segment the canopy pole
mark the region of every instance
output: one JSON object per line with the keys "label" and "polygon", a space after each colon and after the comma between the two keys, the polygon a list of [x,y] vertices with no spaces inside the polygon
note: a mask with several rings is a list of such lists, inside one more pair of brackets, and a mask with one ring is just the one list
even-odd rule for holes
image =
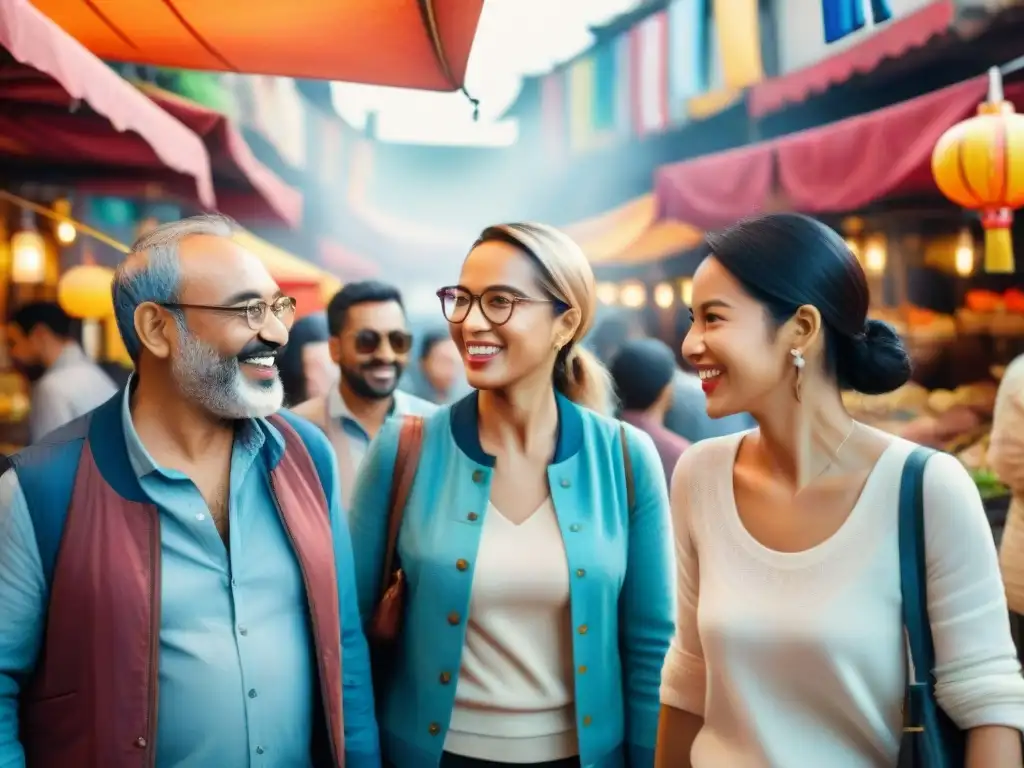
{"label": "canopy pole", "polygon": [[130,253],[130,247],[87,225],[69,216],[60,213],[50,208],[38,204],[2,189],[0,189],[0,200],[5,200],[23,209],[28,210],[54,221],[71,223],[79,232],[100,242],[124,254]]}
{"label": "canopy pole", "polygon": [[473,121],[479,121],[479,100],[471,96],[464,85],[456,82],[447,59],[437,22],[433,4],[433,0],[418,0],[418,4],[425,29],[430,40],[435,56],[444,76],[452,87],[461,91],[473,107]]}

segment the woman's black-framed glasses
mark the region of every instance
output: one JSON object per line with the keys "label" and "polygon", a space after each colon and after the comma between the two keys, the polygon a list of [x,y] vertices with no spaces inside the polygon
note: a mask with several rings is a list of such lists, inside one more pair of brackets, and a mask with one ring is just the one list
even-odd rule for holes
{"label": "woman's black-framed glasses", "polygon": [[189,309],[216,312],[244,317],[251,330],[261,331],[271,313],[288,328],[294,321],[297,302],[294,297],[282,296],[271,302],[261,299],[253,299],[242,304],[230,306],[190,304],[186,303],[163,303],[159,305],[165,308],[177,310]]}
{"label": "woman's black-framed glasses", "polygon": [[440,300],[443,314],[448,322],[458,324],[465,321],[469,315],[474,303],[478,303],[485,319],[493,326],[501,326],[509,321],[517,304],[546,303],[562,306],[562,302],[554,299],[526,297],[505,289],[496,288],[487,290],[480,294],[474,294],[459,286],[449,286],[436,291]]}

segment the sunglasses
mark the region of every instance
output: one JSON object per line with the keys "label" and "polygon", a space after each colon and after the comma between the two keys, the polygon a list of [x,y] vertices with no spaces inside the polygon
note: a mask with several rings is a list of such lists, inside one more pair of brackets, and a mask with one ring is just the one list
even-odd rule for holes
{"label": "sunglasses", "polygon": [[411,348],[413,339],[412,335],[403,331],[391,331],[384,334],[370,329],[364,329],[354,333],[354,345],[357,353],[365,355],[375,353],[380,347],[385,338],[392,351],[400,355],[408,353]]}

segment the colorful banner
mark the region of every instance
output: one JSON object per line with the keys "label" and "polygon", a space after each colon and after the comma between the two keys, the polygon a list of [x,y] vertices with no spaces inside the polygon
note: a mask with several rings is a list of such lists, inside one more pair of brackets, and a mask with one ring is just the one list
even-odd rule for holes
{"label": "colorful banner", "polygon": [[722,69],[723,85],[729,89],[742,89],[759,82],[764,78],[760,41],[759,0],[713,0],[719,63]]}
{"label": "colorful banner", "polygon": [[639,23],[635,29],[635,54],[633,59],[638,69],[636,81],[638,89],[634,96],[637,101],[636,118],[636,131],[641,136],[665,130],[668,125],[668,15],[663,11],[651,15]]}
{"label": "colorful banner", "polygon": [[676,125],[687,120],[687,102],[692,98],[708,90],[707,76],[708,46],[708,0],[674,0],[668,8],[669,96],[669,120]]}
{"label": "colorful banner", "polygon": [[541,116],[541,132],[546,153],[552,158],[560,158],[564,150],[566,126],[566,97],[564,85],[564,71],[556,70],[543,78],[541,82],[540,106]]}
{"label": "colorful banner", "polygon": [[892,13],[887,0],[822,0],[825,42],[830,43],[835,42],[864,27],[869,21],[873,24],[878,24],[891,19]]}
{"label": "colorful banner", "polygon": [[567,88],[569,131],[569,147],[571,152],[579,152],[588,150],[593,141],[594,131],[595,62],[591,56],[583,56],[569,66],[567,76]]}

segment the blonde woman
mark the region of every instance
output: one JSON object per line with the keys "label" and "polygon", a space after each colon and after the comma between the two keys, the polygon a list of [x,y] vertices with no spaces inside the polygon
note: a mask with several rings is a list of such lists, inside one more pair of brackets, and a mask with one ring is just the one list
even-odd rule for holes
{"label": "blonde woman", "polygon": [[[555,228],[532,224],[511,224],[486,228],[464,262],[459,283],[437,292],[475,393],[425,420],[422,454],[398,539],[398,555],[407,579],[407,600],[395,664],[379,700],[384,761],[396,768],[484,768],[507,765],[610,768],[651,768],[656,735],[660,672],[674,627],[673,561],[666,485],[651,439],[602,415],[611,400],[608,373],[579,345],[595,314],[594,276],[579,246]],[[369,453],[356,488],[351,519],[361,614],[368,620],[378,600],[387,539],[387,517],[400,428],[398,420],[387,423]]]}

